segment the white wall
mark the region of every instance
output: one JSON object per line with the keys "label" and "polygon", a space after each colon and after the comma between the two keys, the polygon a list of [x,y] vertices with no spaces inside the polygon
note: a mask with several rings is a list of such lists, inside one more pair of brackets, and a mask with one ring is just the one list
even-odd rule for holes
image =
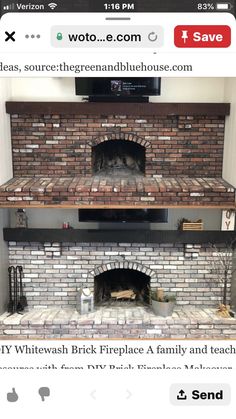
{"label": "white wall", "polygon": [[11,91],[11,79],[0,79],[0,152],[0,184],[2,184],[8,180],[12,177],[12,159],[11,146],[10,123],[10,118],[8,114],[6,114],[5,107],[5,102],[12,96]]}
{"label": "white wall", "polygon": [[236,187],[236,78],[225,79],[225,101],[231,103],[231,107],[230,116],[226,118],[226,127],[225,136],[224,151],[223,174],[223,178],[227,181],[235,187]]}
{"label": "white wall", "polygon": [[[9,79],[0,79],[0,184],[2,184],[12,177],[12,165],[11,150],[10,123],[9,116],[5,112],[5,101],[11,97],[11,83]],[[4,209],[0,209],[0,314],[6,309],[6,305],[8,300],[8,280],[7,282],[8,275],[7,271],[8,265],[8,251],[7,246],[3,239],[3,228],[8,225],[8,210]]]}
{"label": "white wall", "polygon": [[[43,209],[26,209],[28,220],[29,228],[61,228],[63,223],[68,221],[73,228],[88,229],[95,229],[99,227],[99,223],[84,223],[86,222],[79,223],[78,218],[78,210],[68,209]],[[221,210],[203,209],[170,209],[168,213],[168,223],[151,223],[151,229],[160,230],[177,230],[178,219],[185,218],[193,221],[199,219],[203,220],[205,230],[220,230],[221,224]],[[16,210],[11,210],[11,227],[15,227],[16,218],[15,215]],[[132,224],[122,224],[118,228],[127,229],[132,228]],[[106,223],[106,227],[114,228],[114,224],[110,224]],[[146,227],[142,223],[138,228]],[[133,228],[137,228],[134,224]]]}
{"label": "white wall", "polygon": [[[222,102],[224,99],[224,78],[162,78],[161,95],[160,97],[152,97],[151,100],[158,102]],[[54,100],[63,101],[80,101],[81,97],[75,96],[75,78],[32,78],[22,79],[16,78],[12,80],[12,99],[17,100],[39,100],[37,99],[48,101]]]}
{"label": "white wall", "polygon": [[224,79],[222,78],[163,78],[161,88],[161,96],[159,97],[153,98],[153,101],[162,102],[217,102],[222,102],[224,99]]}

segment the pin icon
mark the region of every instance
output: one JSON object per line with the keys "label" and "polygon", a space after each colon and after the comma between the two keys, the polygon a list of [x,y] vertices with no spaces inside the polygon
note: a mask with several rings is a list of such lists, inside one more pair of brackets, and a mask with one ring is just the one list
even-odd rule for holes
{"label": "pin icon", "polygon": [[15,390],[15,388],[12,388],[12,392],[7,393],[7,401],[10,402],[16,402],[18,400],[18,396]]}
{"label": "pin icon", "polygon": [[44,400],[45,402],[45,397],[49,397],[50,395],[50,389],[47,387],[43,387],[39,388],[39,392],[38,390],[40,396],[43,402]]}
{"label": "pin icon", "polygon": [[184,44],[186,44],[188,37],[189,39],[188,35],[188,31],[186,30],[182,30],[182,37],[181,37],[183,40]]}

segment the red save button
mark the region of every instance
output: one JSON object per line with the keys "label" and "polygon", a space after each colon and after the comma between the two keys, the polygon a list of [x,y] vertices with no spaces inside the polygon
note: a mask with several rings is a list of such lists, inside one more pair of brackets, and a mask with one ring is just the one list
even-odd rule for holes
{"label": "red save button", "polygon": [[176,47],[183,48],[228,48],[231,44],[231,27],[224,25],[180,25],[175,27],[174,34],[174,42]]}

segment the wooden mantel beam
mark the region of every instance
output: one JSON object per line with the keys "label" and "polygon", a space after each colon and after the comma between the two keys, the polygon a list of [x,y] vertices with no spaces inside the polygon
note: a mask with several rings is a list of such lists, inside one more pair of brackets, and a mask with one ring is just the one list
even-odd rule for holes
{"label": "wooden mantel beam", "polygon": [[10,114],[59,114],[98,115],[109,115],[113,114],[128,115],[154,116],[173,115],[191,116],[196,115],[204,115],[209,116],[220,115],[224,116],[230,114],[230,103],[94,103],[72,102],[22,102],[12,101],[10,102],[6,102],[6,112]]}

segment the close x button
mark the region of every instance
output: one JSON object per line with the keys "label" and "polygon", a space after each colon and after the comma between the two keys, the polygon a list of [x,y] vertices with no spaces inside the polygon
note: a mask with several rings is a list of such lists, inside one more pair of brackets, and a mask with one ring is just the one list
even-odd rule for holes
{"label": "close x button", "polygon": [[5,42],[8,42],[9,40],[15,42],[15,36],[14,38],[15,32],[16,31],[11,32],[5,31],[6,39],[5,37]]}
{"label": "close x button", "polygon": [[176,47],[181,48],[228,48],[231,44],[231,28],[226,25],[180,25],[175,27],[174,32],[174,42]]}

